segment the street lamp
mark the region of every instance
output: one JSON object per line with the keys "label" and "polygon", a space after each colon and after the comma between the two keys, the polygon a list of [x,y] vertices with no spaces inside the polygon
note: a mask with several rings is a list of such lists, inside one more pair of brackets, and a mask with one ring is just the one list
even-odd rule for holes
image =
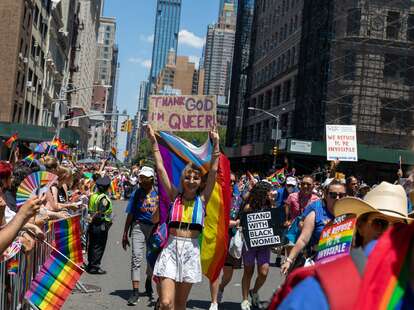
{"label": "street lamp", "polygon": [[[252,107],[248,107],[248,110],[256,111],[261,112],[269,116],[270,116],[276,120],[276,129],[275,146],[278,150],[279,146],[279,127],[280,115],[276,115],[265,110],[258,108]],[[274,155],[274,159],[272,167],[272,169],[275,169],[276,167],[276,161],[277,155]],[[282,108],[282,111],[285,111],[286,109],[287,108]]]}

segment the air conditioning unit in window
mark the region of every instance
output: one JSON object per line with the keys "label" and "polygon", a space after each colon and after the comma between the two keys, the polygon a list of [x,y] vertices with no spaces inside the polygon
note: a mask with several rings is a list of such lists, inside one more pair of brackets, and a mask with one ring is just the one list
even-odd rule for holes
{"label": "air conditioning unit in window", "polygon": [[27,81],[26,83],[26,87],[29,88],[31,88],[33,83],[31,82],[33,81]]}
{"label": "air conditioning unit in window", "polygon": [[36,88],[35,87],[31,87],[30,90],[31,92],[35,92],[36,90]]}
{"label": "air conditioning unit in window", "polygon": [[22,53],[19,53],[19,59],[21,60],[25,59],[24,58]]}
{"label": "air conditioning unit in window", "polygon": [[38,57],[37,55],[34,59],[35,63],[38,63],[40,59],[39,55]]}
{"label": "air conditioning unit in window", "polygon": [[27,64],[28,62],[28,58],[26,57],[23,58],[23,63]]}

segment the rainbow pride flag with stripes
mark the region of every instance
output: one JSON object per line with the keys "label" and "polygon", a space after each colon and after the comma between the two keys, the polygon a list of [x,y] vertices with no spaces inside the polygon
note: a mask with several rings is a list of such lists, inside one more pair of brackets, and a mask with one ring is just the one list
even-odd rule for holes
{"label": "rainbow pride flag with stripes", "polygon": [[[203,232],[200,238],[201,252],[201,260],[203,272],[211,281],[217,279],[224,264],[227,253],[228,243],[228,228],[231,196],[230,183],[230,164],[228,159],[222,154],[219,159],[219,166],[216,183],[210,199],[206,207],[206,215]],[[165,132],[158,132],[157,139],[161,155],[163,159],[164,166],[171,182],[176,188],[180,189],[180,180],[181,174],[186,165],[191,162],[199,166],[204,174],[208,173],[212,154],[212,146],[209,140],[200,147],[195,146],[183,139]],[[170,201],[166,192],[159,181],[159,188],[160,210],[160,222],[164,224],[167,220]]]}
{"label": "rainbow pride flag with stripes", "polygon": [[40,270],[31,284],[30,290],[26,292],[25,297],[28,302],[42,310],[60,309],[73,290],[77,282],[80,278],[83,272],[81,268],[57,252],[53,250],[51,254]]}
{"label": "rainbow pride flag with stripes", "polygon": [[55,239],[55,243],[56,249],[66,256],[75,263],[79,265],[83,264],[83,259],[81,241],[81,233],[80,214],[69,218],[54,222]]}
{"label": "rainbow pride flag with stripes", "polygon": [[12,258],[8,260],[6,264],[7,272],[10,275],[17,275],[19,268],[19,260],[17,259],[17,255]]}
{"label": "rainbow pride flag with stripes", "polygon": [[409,282],[411,274],[410,271],[410,263],[414,254],[414,223],[410,225],[398,224],[387,230],[378,241],[369,257],[365,268],[363,281],[360,287],[360,292],[355,309],[367,310],[406,309],[413,309],[412,301],[409,300]]}

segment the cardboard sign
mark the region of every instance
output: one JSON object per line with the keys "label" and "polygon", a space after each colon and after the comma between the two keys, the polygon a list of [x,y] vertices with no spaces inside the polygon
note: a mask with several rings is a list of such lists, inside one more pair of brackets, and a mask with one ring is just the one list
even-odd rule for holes
{"label": "cardboard sign", "polygon": [[282,244],[283,228],[280,219],[282,218],[281,214],[283,208],[274,208],[264,211],[245,213],[242,215],[241,222],[243,229],[243,233],[246,243],[249,248],[264,247],[273,246]]}
{"label": "cardboard sign", "polygon": [[327,156],[327,160],[352,161],[354,162],[358,160],[357,145],[356,126],[352,125],[326,125],[326,136]]}
{"label": "cardboard sign", "polygon": [[151,96],[149,105],[148,120],[154,130],[163,131],[182,131],[197,132],[210,131],[216,123],[217,105],[216,96]]}
{"label": "cardboard sign", "polygon": [[321,234],[318,246],[318,252],[316,257],[316,261],[325,263],[333,260],[341,256],[349,254],[351,248],[357,219],[355,214],[349,214],[337,217],[332,221],[326,225]]}

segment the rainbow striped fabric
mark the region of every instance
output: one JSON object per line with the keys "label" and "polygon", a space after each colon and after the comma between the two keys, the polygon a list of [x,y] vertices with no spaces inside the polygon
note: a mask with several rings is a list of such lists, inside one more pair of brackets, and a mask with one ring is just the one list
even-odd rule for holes
{"label": "rainbow striped fabric", "polygon": [[414,304],[410,304],[408,293],[407,295],[410,276],[409,266],[414,250],[414,223],[410,225],[401,224],[395,225],[381,236],[369,258],[364,273],[363,281],[360,288],[360,292],[355,309],[369,310],[374,309],[384,310],[387,309],[412,309]]}
{"label": "rainbow striped fabric", "polygon": [[8,260],[6,264],[8,274],[11,275],[17,275],[19,268],[19,261],[15,255],[14,257]]}
{"label": "rainbow striped fabric", "polygon": [[30,165],[34,162],[32,161],[35,161],[36,155],[33,153],[29,155],[23,159],[24,162]]}
{"label": "rainbow striped fabric", "polygon": [[41,268],[40,270],[31,284],[30,290],[26,292],[25,297],[31,304],[42,310],[60,309],[71,293],[77,282],[81,276],[83,271],[80,267],[74,264],[56,251],[52,251],[50,256]]}
{"label": "rainbow striped fabric", "polygon": [[80,214],[69,218],[54,222],[55,240],[55,246],[61,253],[65,255],[75,263],[79,265],[83,264],[83,259],[81,241],[81,235]]}
{"label": "rainbow striped fabric", "polygon": [[177,222],[197,224],[203,226],[204,224],[205,210],[200,196],[196,197],[195,201],[184,202],[181,195],[174,201],[170,214],[171,214],[170,218],[170,222]]}
{"label": "rainbow striped fabric", "polygon": [[[206,217],[204,221],[204,227],[203,232],[200,238],[201,250],[201,261],[204,274],[213,282],[218,277],[223,266],[227,254],[228,238],[228,230],[231,194],[230,185],[230,165],[228,159],[222,154],[220,158],[217,181],[210,199],[206,207]],[[181,174],[185,166],[191,162],[199,166],[204,174],[208,172],[211,159],[212,146],[209,140],[199,148],[181,138],[165,132],[158,132],[157,138],[161,155],[169,178],[176,188],[180,189],[180,180]],[[164,188],[159,183],[160,209],[160,219],[161,223],[167,222],[170,201]]]}

